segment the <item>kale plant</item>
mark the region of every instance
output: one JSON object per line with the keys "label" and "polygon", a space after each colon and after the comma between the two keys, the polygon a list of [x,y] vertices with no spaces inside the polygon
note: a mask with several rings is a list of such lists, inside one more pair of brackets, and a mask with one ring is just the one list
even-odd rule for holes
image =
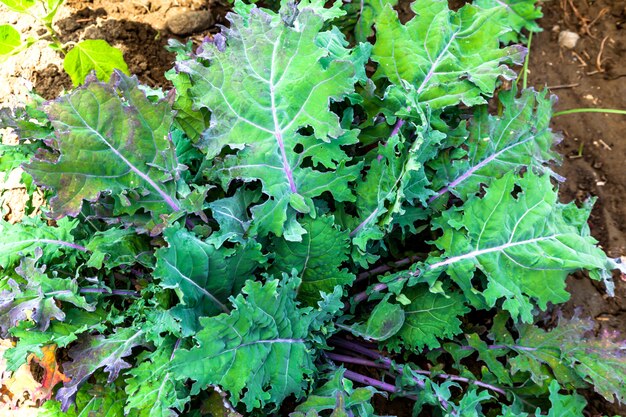
{"label": "kale plant", "polygon": [[592,389],[609,401],[625,402],[626,356],[618,334],[593,335],[593,321],[578,316],[547,320],[568,297],[564,279],[574,271],[585,271],[612,291],[611,273],[624,267],[600,250],[586,223],[593,200],[580,207],[558,201],[558,136],[549,128],[554,98],[546,92],[516,89],[514,68],[524,60],[525,48],[512,43],[523,29],[537,30],[535,0],[477,1],[452,12],[444,0],[415,0],[412,19],[402,24],[391,1],[325,6],[322,0],[304,0],[298,4],[284,3],[277,12],[237,2],[228,18],[230,25],[198,47],[171,42],[178,59],[168,77],[176,88],[169,91],[150,89],[117,70],[107,84],[90,77],[84,85],[53,101],[2,114],[2,120],[18,132],[22,145],[4,152],[14,166],[20,162],[33,181],[46,190],[47,203],[42,212],[16,224],[0,223],[0,331],[16,343],[4,356],[11,371],[48,346],[56,347],[64,378],[54,400],[43,404],[43,415],[120,415],[141,416],[206,415],[375,416],[374,397],[405,398],[417,416],[581,416],[586,402],[577,389]]}

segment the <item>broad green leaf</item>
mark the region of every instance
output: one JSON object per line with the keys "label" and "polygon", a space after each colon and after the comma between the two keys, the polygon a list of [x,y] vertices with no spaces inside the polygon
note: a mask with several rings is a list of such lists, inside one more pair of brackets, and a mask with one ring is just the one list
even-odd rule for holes
{"label": "broad green leaf", "polygon": [[507,30],[499,24],[500,17],[505,11],[501,8],[483,9],[467,4],[457,12],[449,11],[447,0],[417,0],[411,5],[416,16],[405,25],[401,24],[397,14],[390,6],[386,6],[377,19],[376,28],[376,41],[371,58],[379,64],[373,79],[386,78],[399,89],[404,81],[414,86],[420,105],[438,109],[461,103],[470,106],[485,103],[483,96],[492,96],[498,78],[513,79],[516,74],[504,64],[520,64],[524,56],[523,48],[516,46],[500,48],[499,37]]}
{"label": "broad green leaf", "polygon": [[56,399],[61,402],[63,412],[67,411],[75,401],[78,390],[98,369],[103,368],[108,374],[108,384],[112,383],[118,376],[121,371],[132,366],[123,359],[131,354],[133,348],[143,343],[143,332],[137,329],[129,328],[119,328],[112,334],[108,336],[98,335],[81,336],[77,344],[72,347],[69,352],[70,362],[64,362],[63,367],[65,375],[72,379],[57,391]]}
{"label": "broad green leaf", "polygon": [[17,264],[22,256],[32,256],[38,248],[42,250],[41,262],[48,265],[52,260],[57,258],[63,253],[67,256],[68,252],[75,251],[87,251],[84,247],[75,243],[71,232],[78,224],[77,220],[60,219],[55,226],[50,226],[39,216],[35,217],[24,217],[20,223],[12,224],[0,219],[0,254],[0,268],[7,269]]}
{"label": "broad green leaf", "polygon": [[134,409],[139,417],[171,417],[176,414],[173,409],[182,410],[189,399],[188,393],[183,383],[175,378],[171,371],[170,361],[176,341],[172,339],[166,341],[138,365],[129,371],[125,390],[128,397],[125,408],[126,416]]}
{"label": "broad green leaf", "polygon": [[512,29],[512,31],[502,34],[500,39],[503,43],[516,42],[520,39],[518,35],[525,29],[531,32],[539,32],[542,30],[537,22],[543,15],[541,8],[537,6],[538,0],[474,0],[473,4],[484,9],[493,8],[504,8],[505,12],[501,17],[503,25]]}
{"label": "broad green leaf", "polygon": [[20,33],[14,28],[10,25],[0,25],[0,60],[2,60],[4,55],[5,56],[11,55],[22,45]]}
{"label": "broad green leaf", "polygon": [[322,412],[327,411],[332,411],[331,416],[336,417],[344,416],[365,417],[377,417],[374,413],[374,409],[370,402],[377,392],[372,386],[354,388],[352,381],[344,377],[345,369],[339,367],[330,377],[326,383],[312,392],[305,401],[296,407],[294,412],[289,415],[291,417],[310,417],[324,415]]}
{"label": "broad green leaf", "polygon": [[[174,180],[179,169],[172,145],[167,136],[172,122],[172,109],[166,101],[151,103],[138,87],[136,81],[116,71],[109,85],[93,81],[52,102],[45,107],[55,129],[56,140],[54,145],[61,155],[36,158],[23,167],[40,186],[53,189],[55,194],[50,200],[53,217],[58,218],[65,215],[76,216],[79,212],[84,200],[95,201],[101,193],[107,192],[130,204],[125,194],[129,190],[140,193],[140,202],[143,209],[155,213],[166,213],[180,210],[180,204],[176,199]],[[130,208],[131,213],[138,208]]]}
{"label": "broad green leaf", "polygon": [[300,222],[306,232],[301,242],[289,242],[279,238],[274,238],[271,251],[274,255],[275,259],[270,272],[277,276],[281,276],[281,272],[288,273],[295,269],[303,281],[298,290],[298,299],[309,305],[316,305],[320,298],[320,292],[330,293],[336,285],[345,286],[351,284],[356,277],[346,269],[341,268],[342,264],[348,261],[349,245],[348,232],[340,230],[335,224],[334,216],[321,216],[314,219],[307,217]]}
{"label": "broad green leaf", "polygon": [[63,302],[72,304],[87,311],[95,311],[95,306],[88,303],[83,296],[79,295],[79,289],[76,280],[54,276],[50,278],[45,272],[46,266],[39,267],[35,266],[41,256],[41,250],[35,250],[35,258],[23,258],[19,267],[14,270],[22,279],[24,283],[18,282],[11,278],[8,279],[8,285],[10,289],[0,291],[0,329],[4,335],[8,330],[23,321],[31,321],[35,323],[40,331],[46,331],[50,325],[52,319],[62,321],[67,317],[59,306]]}
{"label": "broad green leaf", "polygon": [[25,12],[36,4],[36,0],[0,0],[4,4],[8,7],[13,10],[21,13]]}
{"label": "broad green leaf", "polygon": [[610,280],[611,270],[619,268],[617,264],[606,256],[596,245],[596,240],[589,236],[588,229],[568,223],[564,213],[569,210],[576,210],[573,204],[565,206],[557,202],[557,193],[547,175],[540,177],[529,171],[522,178],[511,172],[492,182],[483,197],[473,196],[462,207],[449,209],[437,223],[445,234],[435,242],[445,253],[443,258],[431,258],[422,268],[422,278],[430,282],[444,270],[464,290],[466,297],[475,304],[477,291],[471,281],[477,268],[487,277],[487,285],[482,295],[487,307],[493,307],[500,299],[504,309],[510,312],[514,319],[520,317],[525,322],[532,322],[535,302],[542,309],[547,308],[547,303],[562,303],[570,297],[565,288],[565,278],[572,272],[584,269],[589,270],[593,278]]}
{"label": "broad green leaf", "polygon": [[199,317],[211,316],[228,311],[227,302],[230,296],[238,295],[246,280],[253,277],[253,272],[266,261],[260,250],[261,246],[253,241],[248,241],[233,248],[219,247],[211,240],[204,241],[184,229],[172,227],[165,229],[164,235],[169,247],[160,249],[156,254],[157,261],[154,273],[155,278],[159,279],[161,287],[174,289],[181,303],[172,309],[172,314],[182,322],[184,336],[187,336],[200,329],[198,322]]}
{"label": "broad green leaf", "polygon": [[458,318],[470,311],[464,304],[464,296],[456,292],[449,291],[444,294],[431,292],[424,284],[405,289],[402,294],[410,300],[410,304],[404,307],[405,320],[403,325],[395,336],[387,341],[385,345],[392,350],[399,351],[406,349],[421,351],[424,347],[431,348],[439,348],[441,340],[449,338],[461,333],[461,322]]}
{"label": "broad green leaf", "polygon": [[[282,235],[287,219],[287,209],[306,212],[314,206],[311,199],[329,191],[336,201],[353,201],[354,197],[348,183],[357,179],[360,165],[345,166],[351,160],[340,147],[357,142],[356,132],[343,130],[337,116],[329,110],[330,100],[337,101],[354,91],[355,73],[354,63],[341,60],[323,61],[329,52],[315,43],[325,20],[305,7],[297,16],[293,27],[285,22],[294,16],[277,16],[258,9],[248,16],[229,14],[230,27],[212,41],[203,44],[198,55],[208,66],[199,60],[190,60],[177,63],[178,70],[189,75],[192,85],[188,90],[197,105],[211,110],[211,125],[198,145],[205,150],[209,159],[216,157],[225,146],[237,151],[214,166],[209,174],[226,188],[236,178],[247,182],[259,179],[268,198],[255,220],[258,230]],[[302,234],[292,231],[291,240],[298,240]],[[311,133],[302,131],[305,126]]]}
{"label": "broad green leaf", "polygon": [[465,200],[471,195],[480,191],[481,185],[488,185],[494,180],[511,171],[519,172],[525,169],[531,169],[536,172],[553,173],[547,164],[560,161],[560,156],[553,148],[560,140],[560,136],[553,133],[549,127],[552,114],[552,106],[556,98],[547,96],[547,92],[538,93],[531,89],[522,91],[521,97],[515,98],[516,88],[499,94],[499,100],[504,109],[499,116],[490,116],[486,105],[477,108],[470,126],[470,135],[466,143],[467,153],[456,147],[449,151],[454,157],[448,155],[432,166],[437,169],[434,183],[439,190],[433,199],[450,192]]}
{"label": "broad green leaf", "polygon": [[527,371],[535,383],[542,384],[551,378],[542,367],[547,365],[556,379],[563,385],[569,388],[581,388],[581,382],[585,381],[598,393],[611,402],[616,400],[622,404],[626,399],[626,355],[624,351],[626,345],[620,336],[614,333],[605,332],[597,337],[593,335],[594,331],[594,321],[574,317],[569,320],[561,319],[554,329],[547,331],[531,325],[519,325],[519,339],[511,348],[517,352],[518,356],[510,360],[512,372]]}
{"label": "broad green leaf", "polygon": [[95,71],[97,78],[102,81],[108,82],[115,69],[125,74],[130,75],[127,65],[120,50],[111,46],[105,40],[99,39],[97,40],[85,40],[78,43],[68,52],[63,61],[63,67],[70,77],[74,86],[78,86],[84,83],[90,72]]}
{"label": "broad green leaf", "polygon": [[272,280],[263,283],[248,281],[241,294],[232,299],[233,307],[232,312],[214,317],[201,319],[202,328],[195,337],[198,344],[190,350],[180,349],[176,352],[172,364],[172,372],[181,379],[189,378],[196,381],[192,389],[192,395],[211,385],[218,385],[229,392],[231,400],[235,405],[241,401],[245,404],[248,411],[267,405],[277,407],[287,396],[294,395],[296,399],[303,395],[308,385],[307,379],[313,374],[315,368],[313,363],[315,350],[310,341],[310,333],[328,319],[332,318],[333,312],[298,307],[296,297],[299,279],[285,276],[282,281]]}

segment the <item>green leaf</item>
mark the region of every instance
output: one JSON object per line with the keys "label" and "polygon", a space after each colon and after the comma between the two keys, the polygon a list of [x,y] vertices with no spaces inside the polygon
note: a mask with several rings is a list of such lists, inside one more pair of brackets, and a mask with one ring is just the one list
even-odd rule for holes
{"label": "green leaf", "polygon": [[301,242],[289,242],[279,238],[274,239],[270,250],[276,258],[269,272],[279,277],[281,272],[288,273],[295,269],[301,278],[302,282],[298,291],[298,299],[309,305],[316,305],[320,298],[320,292],[330,293],[336,285],[345,286],[350,285],[356,277],[346,269],[341,268],[342,264],[348,261],[349,243],[348,232],[340,230],[335,224],[334,216],[321,216],[314,219],[307,217],[300,222],[306,232]]}
{"label": "green leaf", "polygon": [[[176,68],[190,76],[192,87],[188,90],[198,107],[205,107],[212,112],[211,125],[198,145],[206,151],[209,159],[215,157],[226,147],[236,150],[236,154],[227,156],[209,172],[226,189],[234,179],[249,181],[261,180],[264,194],[270,197],[255,220],[258,230],[282,235],[289,204],[302,208],[295,202],[304,202],[309,208],[313,207],[312,199],[327,191],[331,193],[336,201],[353,201],[354,197],[347,183],[356,179],[360,169],[359,165],[345,166],[351,160],[340,147],[357,142],[356,132],[342,130],[338,117],[329,110],[330,100],[337,101],[354,91],[355,71],[353,63],[341,60],[321,61],[329,54],[326,49],[315,44],[325,20],[306,8],[297,15],[295,26],[290,26],[278,16],[256,9],[248,16],[229,15],[230,27],[212,41],[203,44],[197,57],[210,63],[208,67],[200,60],[179,61]],[[298,240],[302,233],[296,233],[291,240]],[[312,133],[300,131],[307,126]]]}
{"label": "green leaf", "polygon": [[541,7],[537,7],[538,0],[474,0],[473,4],[484,9],[495,8],[504,8],[505,12],[502,16],[502,25],[513,30],[501,35],[500,39],[503,43],[516,42],[520,39],[518,35],[525,29],[530,32],[540,32],[542,29],[536,21],[544,16],[541,11]]}
{"label": "green leaf", "polygon": [[120,50],[111,46],[105,40],[99,39],[97,40],[85,40],[78,43],[68,52],[63,61],[63,67],[70,77],[74,86],[78,86],[84,83],[90,72],[95,71],[97,79],[108,83],[115,69],[125,74],[130,75],[127,65]]}
{"label": "green leaf", "polygon": [[[108,85],[93,81],[52,102],[45,107],[55,129],[56,139],[55,146],[61,156],[48,155],[34,159],[24,167],[38,185],[55,190],[55,194],[50,200],[53,217],[58,218],[66,215],[77,216],[84,200],[95,201],[102,192],[111,193],[123,202],[131,203],[124,193],[129,190],[141,191],[140,207],[155,214],[179,211],[179,203],[176,199],[174,179],[178,174],[179,167],[171,143],[167,137],[172,121],[171,107],[164,101],[152,104],[137,85],[137,81],[117,72]],[[126,207],[129,212],[137,211],[138,207]]]}
{"label": "green leaf", "polygon": [[359,11],[359,17],[354,29],[355,35],[356,42],[367,42],[367,39],[374,34],[373,26],[378,20],[379,15],[386,9],[387,5],[393,7],[398,4],[398,0],[364,0],[359,3],[355,2],[352,4],[358,4],[360,8]]}
{"label": "green leaf", "polygon": [[594,279],[610,279],[611,270],[619,268],[617,264],[606,256],[586,230],[569,223],[564,214],[567,210],[576,210],[573,205],[565,206],[557,202],[557,193],[547,175],[540,177],[528,171],[522,178],[511,172],[493,181],[483,197],[472,196],[461,209],[451,208],[437,223],[444,233],[436,242],[437,246],[446,252],[444,258],[431,258],[422,268],[422,278],[430,282],[445,270],[465,292],[466,297],[482,308],[476,296],[478,290],[473,287],[471,281],[477,268],[486,275],[488,284],[482,295],[487,307],[493,307],[499,300],[503,300],[502,308],[510,312],[513,319],[520,317],[525,322],[532,322],[534,301],[544,310],[548,303],[562,303],[570,297],[565,288],[565,278],[572,272],[583,269],[589,270]]}
{"label": "green leaf", "polygon": [[143,237],[137,234],[134,230],[130,229],[111,228],[101,232],[97,232],[90,238],[86,248],[92,253],[86,265],[100,270],[104,267],[108,270],[124,265],[132,265],[136,263],[140,263],[144,265],[149,265],[151,260],[150,254],[150,246]]}
{"label": "green leaf", "polygon": [[394,304],[387,302],[391,295],[387,295],[384,299],[380,301],[372,311],[365,324],[356,325],[351,329],[356,335],[368,340],[372,339],[378,341],[384,341],[397,334],[404,324],[406,319],[405,312],[400,304]]}
{"label": "green leaf", "polygon": [[4,4],[8,7],[13,10],[21,13],[25,12],[36,4],[36,0],[0,0]]}
{"label": "green leaf", "polygon": [[368,253],[368,242],[381,240],[406,213],[408,205],[414,205],[420,202],[425,202],[432,192],[428,187],[429,183],[424,173],[424,162],[431,157],[436,145],[444,136],[438,132],[434,132],[427,127],[419,127],[418,136],[413,143],[406,143],[402,135],[395,135],[379,145],[372,154],[368,156],[371,160],[365,180],[358,183],[356,189],[358,222],[352,226],[350,235],[353,239],[353,243],[361,253]]}
{"label": "green leaf", "polygon": [[155,278],[159,279],[161,288],[174,288],[181,303],[172,309],[172,314],[182,322],[184,336],[187,336],[200,329],[198,322],[199,317],[211,316],[224,312],[228,312],[227,301],[231,295],[237,295],[247,279],[252,278],[254,271],[265,262],[265,257],[260,253],[261,246],[253,241],[238,245],[233,248],[219,247],[211,240],[204,241],[184,229],[173,227],[165,229],[164,235],[169,247],[160,249],[156,254],[157,261],[154,273]]}
{"label": "green leaf", "polygon": [[176,352],[172,365],[173,372],[181,379],[191,378],[196,381],[192,389],[192,395],[210,385],[218,385],[230,392],[233,405],[243,401],[248,411],[267,405],[277,407],[284,399],[293,394],[297,399],[303,395],[308,385],[307,379],[313,374],[315,368],[313,363],[315,350],[310,341],[310,333],[321,326],[324,320],[331,318],[333,313],[321,309],[299,308],[296,301],[296,296],[299,279],[284,277],[282,281],[272,280],[263,283],[248,281],[241,294],[232,299],[233,309],[230,313],[200,320],[204,328],[195,335],[198,345],[189,350],[181,349]]}
{"label": "green leaf", "polygon": [[22,321],[31,320],[35,323],[40,331],[45,331],[50,325],[50,320],[55,319],[61,321],[65,320],[65,314],[58,305],[63,302],[69,303],[88,311],[94,311],[95,307],[87,302],[83,296],[79,295],[79,290],[76,280],[56,277],[49,277],[45,272],[47,266],[35,267],[41,255],[41,251],[36,249],[34,258],[24,258],[15,271],[26,283],[19,283],[11,278],[7,279],[10,290],[0,291],[0,328],[3,334]]}
{"label": "green leaf", "polygon": [[181,411],[189,400],[188,393],[183,383],[175,378],[170,369],[170,361],[176,341],[171,339],[166,341],[138,365],[129,371],[125,390],[128,397],[125,408],[127,414],[134,410],[138,411],[138,417],[170,417],[174,414],[173,407]]}
{"label": "green leaf", "polygon": [[66,256],[72,251],[86,251],[84,247],[75,243],[71,232],[78,224],[77,220],[60,219],[54,227],[47,224],[41,216],[35,217],[24,217],[20,223],[12,224],[0,219],[0,234],[2,238],[0,242],[0,267],[6,269],[15,266],[23,256],[33,256],[36,249],[42,249],[41,262],[45,264],[50,264],[52,260],[59,258],[62,253]]}
{"label": "green leaf", "polygon": [[219,231],[212,235],[212,239],[220,246],[227,240],[234,242],[244,243],[252,220],[247,211],[249,206],[258,202],[261,198],[261,194],[260,190],[251,190],[244,188],[240,188],[233,196],[214,201],[208,205],[212,212],[214,219],[219,223]]}
{"label": "green leaf", "polygon": [[107,336],[99,335],[93,336],[89,335],[81,337],[78,343],[70,349],[69,356],[73,361],[62,364],[64,372],[71,380],[58,390],[56,397],[61,403],[63,411],[67,411],[74,402],[79,388],[91,377],[94,372],[101,368],[109,374],[108,379],[109,384],[116,380],[121,371],[132,366],[123,359],[131,354],[133,348],[143,343],[143,332],[137,329],[129,328],[119,328],[111,335]]}
{"label": "green leaf", "polygon": [[3,56],[8,56],[13,54],[22,44],[21,39],[20,33],[14,28],[10,25],[0,25],[0,60],[3,59]]}
{"label": "green leaf", "polygon": [[598,337],[594,337],[594,321],[574,317],[569,320],[561,318],[554,329],[547,331],[531,325],[519,325],[520,336],[513,348],[519,356],[510,359],[512,372],[527,371],[536,384],[542,384],[551,377],[542,368],[543,364],[549,366],[555,378],[568,388],[576,388],[581,386],[581,381],[585,381],[592,386],[595,391],[611,402],[616,400],[621,403],[626,402],[626,345],[619,335],[615,333],[605,332]]}
{"label": "green leaf", "polygon": [[298,405],[289,417],[301,417],[320,416],[323,411],[332,411],[331,416],[336,417],[344,416],[367,417],[377,417],[374,413],[374,409],[370,402],[377,392],[372,386],[354,388],[352,381],[344,377],[345,369],[339,367],[330,377],[326,383],[309,394],[304,402]]}
{"label": "green leaf", "polygon": [[[565,395],[559,394],[560,387],[557,381],[552,380],[549,387],[550,395],[549,397],[552,405],[546,417],[559,417],[564,416],[579,417],[583,417],[583,410],[587,404],[586,400],[581,396],[577,394],[569,395]],[[537,410],[537,415],[539,415],[539,410]]]}
{"label": "green leaf", "polygon": [[552,109],[556,96],[547,97],[547,91],[538,93],[531,89],[523,90],[520,98],[516,98],[516,88],[497,95],[504,111],[498,116],[490,116],[486,105],[477,109],[470,127],[470,135],[466,143],[467,153],[456,147],[450,151],[455,157],[448,156],[440,160],[438,164],[432,164],[437,169],[434,184],[439,190],[434,199],[449,192],[465,200],[471,195],[477,193],[482,185],[488,185],[494,180],[511,171],[519,172],[524,169],[531,169],[537,173],[552,173],[548,165],[553,162],[559,162],[562,157],[552,148],[561,140],[560,136],[553,133],[550,128]]}
{"label": "green leaf", "polygon": [[483,9],[467,4],[457,12],[449,11],[447,0],[417,0],[411,5],[416,16],[405,25],[401,24],[397,14],[390,6],[386,6],[376,22],[376,41],[373,51],[372,59],[379,64],[373,79],[385,78],[400,89],[404,80],[415,87],[419,105],[438,109],[461,103],[470,106],[486,103],[482,95],[492,96],[498,78],[513,79],[517,75],[504,64],[521,64],[525,51],[519,46],[500,48],[498,39],[506,30],[499,23],[500,16],[505,11],[501,8]]}
{"label": "green leaf", "polygon": [[446,339],[461,333],[461,322],[458,318],[470,311],[464,304],[464,295],[451,291],[446,291],[445,294],[431,292],[428,287],[422,284],[414,287],[405,289],[402,294],[411,302],[408,306],[404,306],[404,313],[405,319],[403,325],[395,336],[388,340],[385,344],[391,350],[399,351],[406,349],[421,351],[425,347],[432,349],[440,347],[440,340]]}

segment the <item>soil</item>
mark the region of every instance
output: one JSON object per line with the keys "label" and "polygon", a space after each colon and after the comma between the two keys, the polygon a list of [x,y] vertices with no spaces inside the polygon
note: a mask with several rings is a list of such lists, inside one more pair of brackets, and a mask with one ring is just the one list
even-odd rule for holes
{"label": "soil", "polygon": [[[529,85],[539,89],[547,88],[559,97],[556,111],[584,107],[626,109],[626,68],[623,64],[626,41],[623,26],[626,20],[626,0],[550,0],[543,3],[544,18],[539,21],[544,31],[534,36],[532,43],[528,79]],[[592,196],[598,196],[590,221],[591,232],[612,257],[626,256],[626,170],[623,165],[626,159],[626,116],[595,113],[584,113],[558,116],[553,120],[553,129],[562,132],[564,141],[558,146],[564,157],[563,165],[556,170],[568,180],[560,186],[563,202],[582,201]],[[173,64],[174,57],[163,48],[171,36],[166,25],[168,17],[189,10],[212,10],[216,24],[224,24],[227,5],[217,1],[187,0],[69,0],[59,13],[56,24],[64,42],[88,39],[104,39],[122,50],[131,72],[147,85],[169,87],[163,75]],[[25,102],[31,89],[49,100],[71,86],[70,80],[62,70],[62,58],[40,41],[27,50],[0,65],[0,107]],[[568,288],[572,295],[571,301],[559,308],[567,315],[579,314],[596,318],[598,332],[609,330],[626,331],[626,277],[616,275],[615,297],[609,297],[602,285],[580,274],[569,278]],[[17,221],[24,210],[24,188],[14,179],[0,187],[12,188],[12,195],[7,199],[8,219]],[[11,23],[24,32],[35,35],[38,27],[33,20],[18,15],[0,6],[0,23]],[[610,405],[593,393],[589,393],[589,415],[626,415],[626,409]],[[559,47],[559,33],[565,30],[577,33],[581,36],[573,50]],[[216,25],[190,37],[197,43],[205,36],[218,30]],[[400,0],[404,18],[409,18],[408,1]],[[453,0],[453,5],[458,6],[463,0]]]}

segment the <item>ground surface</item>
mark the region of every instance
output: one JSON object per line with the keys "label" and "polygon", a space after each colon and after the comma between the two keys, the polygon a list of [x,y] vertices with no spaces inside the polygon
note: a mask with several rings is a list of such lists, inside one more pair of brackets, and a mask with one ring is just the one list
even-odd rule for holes
{"label": "ground surface", "polygon": [[[545,31],[534,37],[531,49],[529,84],[539,89],[546,87],[559,96],[557,110],[585,107],[626,109],[626,66],[624,62],[626,39],[623,27],[626,21],[626,0],[549,0],[543,6],[545,17],[539,22]],[[575,114],[556,117],[552,127],[564,134],[560,149],[564,156],[563,164],[557,171],[568,179],[561,187],[563,201],[582,201],[590,196],[599,196],[590,223],[592,232],[611,256],[626,256],[626,135],[626,116],[595,114]],[[224,23],[225,6],[198,0],[70,0],[58,16],[57,25],[64,41],[101,38],[122,49],[131,72],[143,82],[153,86],[168,86],[163,73],[173,65],[173,55],[163,50],[170,36],[165,24],[169,17],[187,10],[212,10],[216,23]],[[26,51],[0,65],[0,106],[15,105],[25,101],[30,87],[46,98],[52,98],[72,85],[61,69],[61,58],[41,41]],[[616,275],[616,298],[607,297],[602,286],[580,275],[569,279],[569,288],[573,299],[562,308],[569,315],[578,307],[582,315],[594,317],[598,324],[598,331],[617,330],[626,333],[626,282]],[[13,189],[8,205],[10,219],[17,220],[23,210],[24,191],[15,179],[5,186]],[[12,23],[22,30],[36,33],[35,22],[0,8],[0,23]],[[590,394],[591,415],[626,415],[626,408],[614,408]],[[582,36],[572,51],[559,46],[559,33],[566,29]],[[193,35],[196,41],[217,29],[214,25],[209,30]],[[405,410],[386,410],[400,414]]]}

